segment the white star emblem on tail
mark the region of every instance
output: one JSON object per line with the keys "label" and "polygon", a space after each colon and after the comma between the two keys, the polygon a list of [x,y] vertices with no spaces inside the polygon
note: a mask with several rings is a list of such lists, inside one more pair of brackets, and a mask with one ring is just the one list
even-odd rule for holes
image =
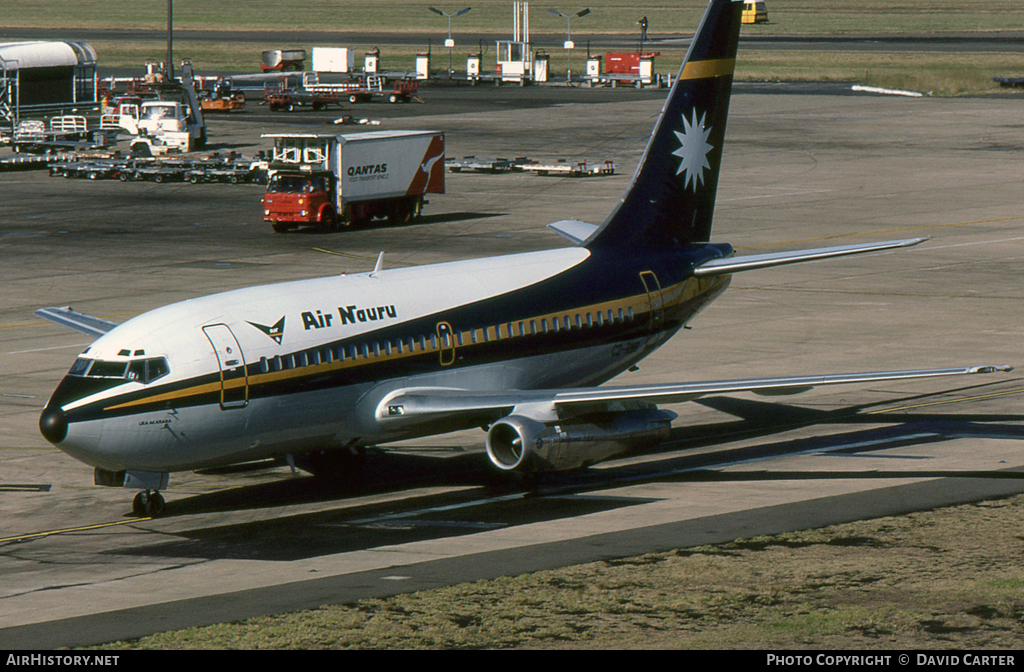
{"label": "white star emblem on tail", "polygon": [[683,132],[673,131],[675,135],[682,145],[671,153],[681,159],[676,172],[677,176],[684,173],[684,188],[693,184],[695,192],[698,181],[703,186],[703,170],[710,167],[707,159],[707,155],[713,147],[706,142],[711,129],[704,126],[705,115],[701,115],[700,122],[697,119],[695,107],[692,111],[692,120],[688,121],[686,117],[682,114]]}

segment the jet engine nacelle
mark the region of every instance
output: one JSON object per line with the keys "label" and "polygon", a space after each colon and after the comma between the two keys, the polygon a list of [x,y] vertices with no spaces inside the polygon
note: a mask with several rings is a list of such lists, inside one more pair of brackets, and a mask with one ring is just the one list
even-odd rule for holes
{"label": "jet engine nacelle", "polygon": [[569,470],[583,467],[618,456],[637,448],[666,440],[669,436],[671,422],[677,415],[671,412],[654,409],[640,411],[603,414],[566,422],[544,423],[525,416],[511,415],[494,422],[488,432],[486,442],[487,453],[492,463],[502,470],[528,472]]}

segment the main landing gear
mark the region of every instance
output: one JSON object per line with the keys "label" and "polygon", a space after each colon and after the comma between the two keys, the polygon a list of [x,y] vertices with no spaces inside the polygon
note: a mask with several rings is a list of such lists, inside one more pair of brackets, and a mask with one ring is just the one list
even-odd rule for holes
{"label": "main landing gear", "polygon": [[165,508],[165,500],[159,491],[151,490],[145,490],[136,494],[133,500],[132,509],[134,515],[141,517],[148,517],[155,518],[161,516]]}

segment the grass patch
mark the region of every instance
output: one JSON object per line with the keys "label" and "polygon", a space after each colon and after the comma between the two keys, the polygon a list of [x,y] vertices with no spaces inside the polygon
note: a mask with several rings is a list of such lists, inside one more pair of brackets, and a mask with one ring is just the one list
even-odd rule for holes
{"label": "grass patch", "polygon": [[991,79],[996,76],[1024,76],[1024,54],[1010,53],[966,53],[944,52],[902,53],[837,51],[741,50],[737,59],[737,79],[748,81],[806,81],[849,82],[949,96],[998,92],[1001,88]]}
{"label": "grass patch", "polygon": [[1019,521],[1024,511],[1024,496],[1008,499],[663,553],[504,578],[314,610],[152,636],[136,641],[115,643],[114,648],[537,648],[695,648],[862,649],[867,647],[941,649],[1015,648],[1024,637],[1024,570],[1019,563]]}
{"label": "grass patch", "polygon": [[[1003,91],[991,78],[1024,76],[1024,53],[954,53],[950,52],[894,53],[871,51],[826,51],[741,49],[737,59],[736,76],[738,81],[848,82],[948,96],[985,94]],[[250,72],[256,69],[262,50],[271,46],[288,47],[254,42],[218,42],[180,40],[175,42],[176,59],[191,60],[199,73]],[[166,54],[166,43],[160,40],[144,41],[95,40],[91,43],[100,55],[104,67],[137,67],[140,71],[147,60],[162,61]],[[347,44],[359,52],[379,45],[382,50],[382,67],[386,69],[413,70],[418,47],[381,44]],[[656,69],[664,73],[676,73],[685,53],[681,50],[663,50]],[[554,58],[551,65],[552,76],[561,77],[563,61]],[[464,66],[466,54],[456,51],[454,62],[457,70]],[[435,65],[447,62],[443,52],[437,52]]]}
{"label": "grass patch", "polygon": [[[940,3],[922,3],[917,0],[842,0],[826,3],[815,0],[768,0],[770,23],[743,28],[761,34],[892,34],[1022,30],[1019,1],[1013,0],[944,0]],[[436,28],[439,36],[446,32],[447,21],[427,11],[433,0],[384,0],[340,3],[335,0],[290,0],[287,4],[270,0],[177,0],[174,4],[175,27],[180,30],[364,31],[405,32]],[[7,27],[106,29],[165,29],[167,4],[160,2],[135,2],[128,0],[20,0],[6,3],[0,25]],[[706,5],[705,0],[655,0],[640,6],[616,0],[593,0],[587,4],[593,13],[572,23],[580,41],[588,34],[613,33],[638,33],[636,23],[643,14],[648,17],[651,36],[692,33]],[[479,0],[472,3],[473,10],[453,21],[455,31],[511,33],[511,3],[507,0]],[[531,16],[531,32],[563,34],[565,21],[546,12],[547,7],[535,6]]]}
{"label": "grass patch", "polygon": [[[175,41],[175,58],[191,60],[199,72],[251,72],[257,68],[262,50],[281,47],[347,46],[360,51],[381,47],[383,69],[413,70],[416,52],[426,50],[427,44],[413,46],[389,44],[387,35],[413,31],[436,31],[435,51],[446,63],[446,55],[440,46],[448,22],[428,12],[431,0],[386,0],[340,3],[330,0],[295,0],[285,3],[262,0],[223,0],[213,3],[196,0],[178,0],[174,4],[174,22],[180,38]],[[999,90],[992,76],[1024,76],[1024,55],[1009,53],[787,51],[740,49],[736,78],[746,81],[840,81],[948,95],[983,94]],[[834,4],[805,0],[770,0],[770,24],[743,27],[744,35],[862,34],[877,35],[1024,31],[1017,0],[950,0],[925,6],[915,0],[843,0]],[[62,29],[143,30],[163,31],[166,26],[166,4],[100,0],[23,0],[7,3],[0,21],[0,35],[3,27],[50,28],[58,40]],[[648,16],[651,37],[692,34],[704,9],[705,0],[689,0],[684,3],[661,1],[639,7],[615,0],[593,0],[590,14],[573,22],[574,37],[581,46],[591,36],[606,34],[639,35],[636,23],[641,14]],[[318,44],[255,42],[214,42],[183,39],[190,30],[361,32],[374,33],[373,43],[357,44],[343,38]],[[509,0],[483,0],[452,23],[458,45],[453,58],[458,70],[463,67],[467,52],[476,48],[458,35],[485,33],[506,37],[511,31],[511,9]],[[167,46],[162,39],[137,41],[93,40],[103,67],[141,67],[148,60],[163,61]],[[535,6],[531,19],[532,34],[547,36],[547,43],[564,34],[565,21]],[[684,50],[659,47],[658,72],[675,74],[684,55]],[[552,76],[562,76],[560,59],[551,60]],[[492,69],[493,44],[489,44],[484,68]]]}

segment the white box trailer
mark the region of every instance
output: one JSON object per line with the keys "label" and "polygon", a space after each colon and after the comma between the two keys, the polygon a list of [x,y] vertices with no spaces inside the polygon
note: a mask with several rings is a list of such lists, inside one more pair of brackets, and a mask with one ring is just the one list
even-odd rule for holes
{"label": "white box trailer", "polygon": [[387,218],[391,223],[406,222],[420,215],[426,194],[445,192],[445,164],[444,133],[436,131],[377,131],[373,132],[334,135],[322,134],[267,134],[262,137],[274,139],[273,157],[269,165],[270,179],[264,199],[264,219],[271,222],[278,232],[302,225],[313,225],[325,230],[338,225],[363,224],[375,218]]}
{"label": "white box trailer", "polygon": [[325,47],[312,47],[312,68],[314,72],[335,73],[351,73],[354,69],[354,50],[347,48]]}

